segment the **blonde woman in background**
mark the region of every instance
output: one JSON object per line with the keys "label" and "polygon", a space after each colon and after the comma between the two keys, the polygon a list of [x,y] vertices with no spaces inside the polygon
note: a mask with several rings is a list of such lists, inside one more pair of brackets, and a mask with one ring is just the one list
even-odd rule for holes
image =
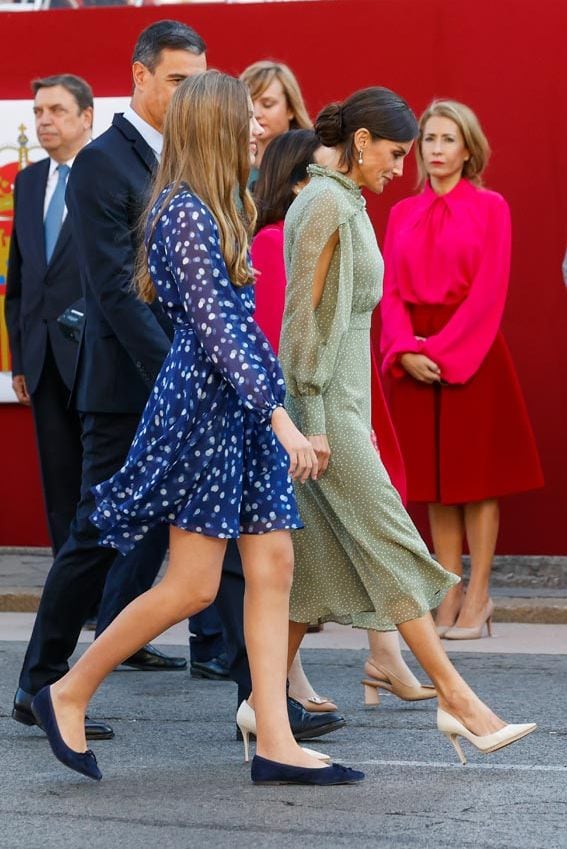
{"label": "blonde woman in background", "polygon": [[428,503],[430,527],[437,559],[448,570],[461,576],[464,538],[471,556],[471,578],[465,595],[462,582],[450,590],[437,611],[438,634],[448,639],[480,639],[485,625],[490,636],[493,605],[488,588],[499,528],[499,497],[544,485],[537,449],[517,376],[500,328],[509,282],[511,243],[510,212],[504,197],[483,187],[482,178],[491,151],[476,115],[467,105],[451,100],[437,100],[421,115],[416,153],[422,192],[399,203],[391,210],[385,244],[384,296],[381,304],[383,368],[392,377],[390,398],[392,413],[406,464],[409,501]]}
{"label": "blonde woman in background", "polygon": [[252,100],[255,118],[263,130],[256,143],[256,156],[249,180],[250,187],[254,186],[266,147],[274,138],[291,129],[312,129],[313,125],[306,108],[298,81],[289,67],[285,64],[268,60],[260,60],[247,67],[242,73],[240,78],[247,86]]}

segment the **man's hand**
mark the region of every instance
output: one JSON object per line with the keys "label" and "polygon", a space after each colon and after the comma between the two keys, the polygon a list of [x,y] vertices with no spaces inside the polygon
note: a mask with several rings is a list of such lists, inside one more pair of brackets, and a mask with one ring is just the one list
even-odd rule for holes
{"label": "man's hand", "polygon": [[425,355],[418,353],[406,352],[400,358],[400,363],[409,375],[419,382],[430,384],[441,381],[441,371],[438,365]]}
{"label": "man's hand", "polygon": [[12,382],[12,388],[19,402],[24,405],[30,406],[31,402],[30,396],[29,396],[24,375],[13,375]]}

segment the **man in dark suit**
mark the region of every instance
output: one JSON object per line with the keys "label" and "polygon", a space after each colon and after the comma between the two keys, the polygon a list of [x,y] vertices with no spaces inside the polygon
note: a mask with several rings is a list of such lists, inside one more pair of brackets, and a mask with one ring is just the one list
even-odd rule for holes
{"label": "man in dark suit", "polygon": [[[58,552],[67,538],[80,493],[82,448],[79,415],[68,404],[76,364],[77,344],[61,332],[56,318],[82,295],[77,257],[71,238],[71,228],[64,204],[65,186],[69,170],[79,150],[90,140],[93,116],[93,95],[89,84],[72,74],[32,82],[36,131],[40,143],[49,157],[22,170],[16,177],[14,195],[14,227],[10,246],[5,309],[12,358],[13,388],[19,402],[32,407],[48,526],[54,554]],[[54,220],[53,231],[46,230],[47,211]]]}
{"label": "man in dark suit", "polygon": [[[14,718],[30,725],[35,722],[30,710],[31,698],[41,687],[58,679],[65,671],[92,603],[104,591],[102,607],[107,620],[99,623],[99,631],[125,604],[150,585],[163,559],[167,544],[167,528],[157,528],[125,558],[98,545],[98,532],[88,519],[95,506],[90,487],[112,475],[121,465],[130,446],[147,397],[170,346],[169,327],[158,305],[146,306],[130,290],[138,242],[138,221],[161,150],[161,132],[169,99],[179,81],[206,68],[204,42],[192,29],[174,21],[161,21],[147,28],[136,43],[133,66],[134,88],[131,106],[125,115],[116,115],[110,129],[84,149],[75,161],[66,196],[73,239],[78,253],[86,307],[86,319],[81,341],[72,397],[81,419],[83,451],[81,497],[67,538],[49,572],[23,665],[13,711]],[[185,658],[170,659],[148,646],[128,661],[141,668],[185,667]],[[87,737],[112,737],[111,727],[88,720]]]}

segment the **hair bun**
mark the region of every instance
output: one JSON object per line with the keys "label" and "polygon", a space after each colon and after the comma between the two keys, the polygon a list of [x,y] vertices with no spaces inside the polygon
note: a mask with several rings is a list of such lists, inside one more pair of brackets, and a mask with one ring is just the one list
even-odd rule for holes
{"label": "hair bun", "polygon": [[335,102],[326,106],[319,114],[315,123],[315,132],[322,145],[332,147],[337,145],[344,141],[343,110],[340,102]]}

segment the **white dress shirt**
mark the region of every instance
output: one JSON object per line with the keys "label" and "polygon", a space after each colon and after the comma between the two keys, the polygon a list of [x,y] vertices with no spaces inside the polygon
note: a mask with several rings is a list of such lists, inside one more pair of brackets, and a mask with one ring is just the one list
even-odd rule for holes
{"label": "white dress shirt", "polygon": [[152,150],[158,161],[160,160],[163,146],[163,135],[143,119],[133,110],[131,106],[128,106],[123,113],[124,117],[140,134],[144,140]]}

